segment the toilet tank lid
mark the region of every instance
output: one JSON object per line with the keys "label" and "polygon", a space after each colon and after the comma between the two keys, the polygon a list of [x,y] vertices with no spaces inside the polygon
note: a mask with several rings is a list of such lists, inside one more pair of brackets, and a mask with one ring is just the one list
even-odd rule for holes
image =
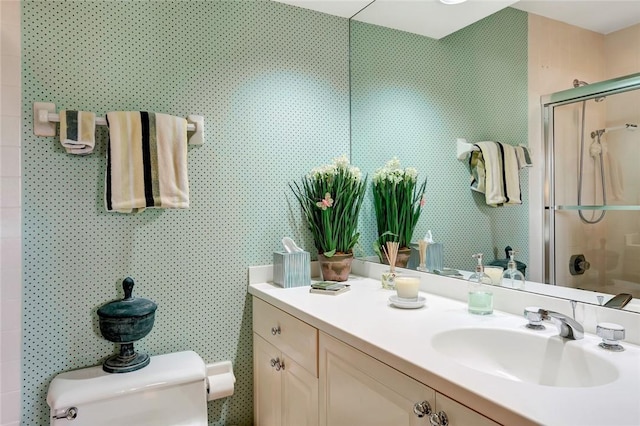
{"label": "toilet tank lid", "polygon": [[198,354],[192,351],[185,351],[150,357],[149,365],[139,370],[126,373],[108,373],[103,371],[101,366],[90,367],[61,373],[54,377],[48,388],[47,403],[53,409],[61,409],[108,398],[121,397],[144,391],[151,391],[165,387],[205,380],[206,374],[206,368],[203,360]]}

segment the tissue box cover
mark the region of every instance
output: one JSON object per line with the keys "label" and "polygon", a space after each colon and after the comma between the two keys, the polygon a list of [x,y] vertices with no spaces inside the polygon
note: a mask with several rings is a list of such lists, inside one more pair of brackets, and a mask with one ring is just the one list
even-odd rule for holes
{"label": "tissue box cover", "polygon": [[307,251],[289,253],[285,252],[274,252],[273,273],[274,283],[285,288],[308,286],[311,284],[310,264],[310,255]]}
{"label": "tissue box cover", "polygon": [[439,270],[443,270],[444,266],[443,253],[443,243],[433,243],[428,245],[426,256],[426,268],[430,271]]}

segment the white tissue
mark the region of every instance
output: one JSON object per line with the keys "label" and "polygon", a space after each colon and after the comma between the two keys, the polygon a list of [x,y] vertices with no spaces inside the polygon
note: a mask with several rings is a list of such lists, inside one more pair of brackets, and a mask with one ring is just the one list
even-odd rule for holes
{"label": "white tissue", "polygon": [[302,252],[303,250],[299,247],[297,245],[291,238],[287,237],[283,237],[282,242],[283,245],[287,253]]}
{"label": "white tissue", "polygon": [[428,230],[424,238],[424,242],[425,241],[430,244],[433,244],[434,242],[432,235],[432,234],[431,230]]}
{"label": "white tissue", "polygon": [[207,400],[210,401],[230,396],[234,394],[234,385],[236,380],[233,371],[231,361],[223,361],[216,363],[206,365],[207,383]]}

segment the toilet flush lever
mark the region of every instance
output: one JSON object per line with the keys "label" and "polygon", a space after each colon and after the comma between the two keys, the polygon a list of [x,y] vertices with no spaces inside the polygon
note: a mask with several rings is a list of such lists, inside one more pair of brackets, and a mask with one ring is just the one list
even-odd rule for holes
{"label": "toilet flush lever", "polygon": [[73,420],[77,417],[78,413],[78,411],[77,407],[71,407],[67,409],[61,414],[52,416],[53,419],[58,420],[62,419]]}

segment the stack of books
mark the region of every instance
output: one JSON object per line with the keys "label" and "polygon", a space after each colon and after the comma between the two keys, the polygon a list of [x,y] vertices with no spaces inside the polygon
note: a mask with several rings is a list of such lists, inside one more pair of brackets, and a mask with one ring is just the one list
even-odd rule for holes
{"label": "stack of books", "polygon": [[320,282],[311,284],[310,293],[322,294],[333,295],[337,295],[345,292],[350,290],[350,286],[347,284],[329,281]]}

